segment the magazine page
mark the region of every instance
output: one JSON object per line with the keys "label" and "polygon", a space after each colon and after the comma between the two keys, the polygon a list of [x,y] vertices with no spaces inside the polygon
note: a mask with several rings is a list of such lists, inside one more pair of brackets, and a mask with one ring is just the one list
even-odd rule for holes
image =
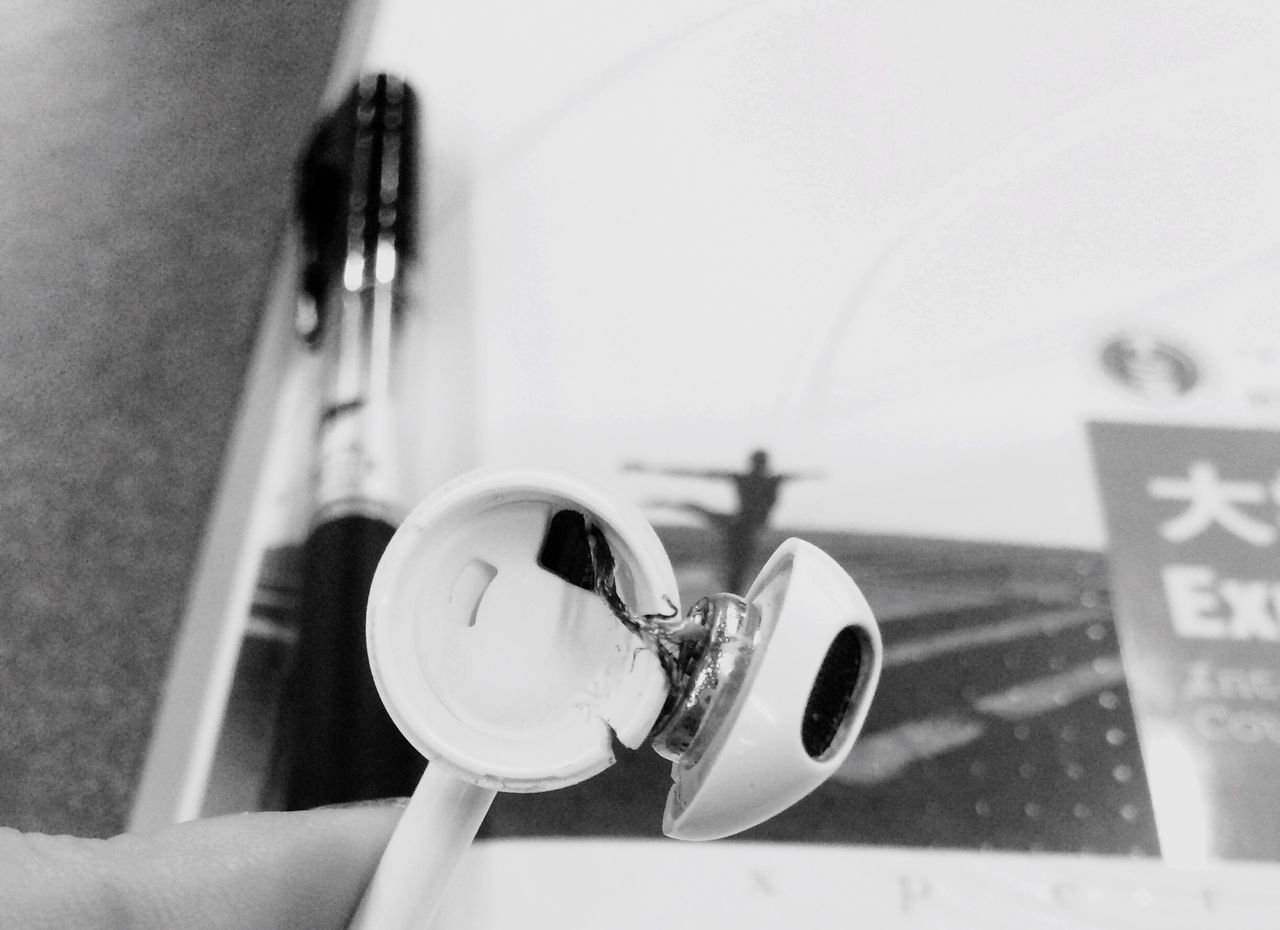
{"label": "magazine page", "polygon": [[658,926],[684,928],[732,926],[753,930],[792,925],[914,930],[1013,930],[1030,926],[1082,930],[1180,930],[1227,927],[1258,930],[1273,927],[1280,912],[1273,867],[1250,865],[1175,871],[1152,860],[1120,860],[1073,856],[1035,856],[931,850],[724,842],[716,845],[545,841],[483,843],[473,849],[453,892],[431,926],[461,930],[517,926],[608,926],[629,930]]}
{"label": "magazine page", "polygon": [[[1109,29],[1141,29],[1149,41],[1088,70],[1075,53],[1047,54],[1040,23],[1007,21],[997,37],[979,16],[917,25],[911,74],[873,72],[859,37],[896,35],[910,14],[823,7],[748,16],[687,36],[567,109],[471,191],[469,222],[495,264],[475,267],[480,371],[479,456],[484,462],[556,464],[608,482],[645,507],[677,564],[686,601],[717,590],[742,590],[780,539],[796,534],[825,546],[862,585],[885,630],[886,676],[856,754],[828,787],[756,834],[773,838],[1157,855],[1162,834],[1176,835],[1178,857],[1275,858],[1277,797],[1266,782],[1275,745],[1257,720],[1252,759],[1212,799],[1230,805],[1251,778],[1258,798],[1237,820],[1257,827],[1247,842],[1190,831],[1186,784],[1152,808],[1149,765],[1180,772],[1187,754],[1164,749],[1150,695],[1141,696],[1150,721],[1135,720],[1132,672],[1149,648],[1140,635],[1117,637],[1117,609],[1124,631],[1159,622],[1145,599],[1112,600],[1100,479],[1110,466],[1088,430],[1097,421],[1184,425],[1165,445],[1220,449],[1219,470],[1251,469],[1260,496],[1250,518],[1276,527],[1265,464],[1275,458],[1265,434],[1280,425],[1280,337],[1269,312],[1280,279],[1273,157],[1280,149],[1280,122],[1269,102],[1269,26],[1245,41],[1228,24],[1241,8],[1192,39],[1182,23],[1137,12]],[[501,832],[621,833],[634,790],[619,776],[555,798],[504,798],[491,823]],[[1061,10],[1054,27],[1095,48],[1092,19]],[[1240,649],[1268,649],[1275,608],[1258,607],[1267,617]],[[985,83],[1036,63],[1037,86]],[[1239,463],[1212,427],[1243,431]],[[1275,575],[1255,563],[1248,577],[1263,598]],[[1133,453],[1151,433],[1139,429],[1117,441]],[[651,797],[661,794],[662,765],[653,763]],[[952,61],[980,47],[983,66]],[[1196,460],[1169,464],[1173,481]],[[1261,657],[1243,668],[1268,676]],[[1143,758],[1148,734],[1159,758]]]}
{"label": "magazine page", "polygon": [[[443,926],[655,921],[665,911],[705,925],[730,910],[742,927],[847,913],[851,894],[884,926],[1023,926],[1033,913],[1056,926],[1212,926],[1278,911],[1262,889],[1277,859],[1275,741],[1275,436],[1280,427],[1280,333],[1271,320],[1280,283],[1280,118],[1273,50],[1280,26],[1270,5],[1042,11],[1026,17],[997,4],[931,11],[831,4],[563,4],[537,15],[517,4],[427,4],[400,11],[422,28],[371,37],[372,60],[394,62],[419,91],[425,112],[425,248],[396,366],[404,509],[470,466],[559,467],[595,481],[644,510],[674,564],[683,608],[717,591],[743,592],[774,547],[795,535],[826,549],[858,582],[883,629],[885,675],[849,761],[814,795],[733,843],[688,849],[659,838],[671,764],[643,748],[573,789],[498,797]],[[318,401],[303,388],[262,398],[279,421],[255,506],[275,510],[240,547],[257,589],[225,609],[246,632],[199,795],[203,814],[270,805],[275,716],[297,633],[298,553],[305,532]],[[310,356],[297,345],[278,354],[305,384]],[[729,904],[697,897],[706,886],[740,888]]]}

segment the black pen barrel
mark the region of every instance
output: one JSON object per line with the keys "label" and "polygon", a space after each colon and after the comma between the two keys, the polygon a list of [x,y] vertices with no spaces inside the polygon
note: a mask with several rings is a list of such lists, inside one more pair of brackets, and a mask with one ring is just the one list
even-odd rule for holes
{"label": "black pen barrel", "polygon": [[365,615],[370,585],[379,560],[395,528],[380,517],[349,514],[330,519],[316,526],[305,543],[298,645],[281,718],[283,743],[288,759],[284,806],[290,810],[412,793],[425,768],[423,757],[408,743],[385,711],[370,673],[365,642]]}

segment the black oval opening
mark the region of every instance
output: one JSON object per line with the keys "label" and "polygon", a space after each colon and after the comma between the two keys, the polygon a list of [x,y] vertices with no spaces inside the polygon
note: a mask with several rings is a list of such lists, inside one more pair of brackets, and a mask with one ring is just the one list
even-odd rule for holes
{"label": "black oval opening", "polygon": [[802,740],[805,750],[811,758],[820,759],[832,746],[842,734],[847,723],[861,675],[864,655],[870,646],[863,631],[853,626],[846,626],[835,636],[818,671],[806,705],[802,727]]}
{"label": "black oval opening", "polygon": [[560,510],[552,516],[537,557],[537,562],[539,566],[571,584],[589,591],[595,590],[597,582],[597,557],[593,556],[590,538],[591,529],[584,514],[571,510]]}

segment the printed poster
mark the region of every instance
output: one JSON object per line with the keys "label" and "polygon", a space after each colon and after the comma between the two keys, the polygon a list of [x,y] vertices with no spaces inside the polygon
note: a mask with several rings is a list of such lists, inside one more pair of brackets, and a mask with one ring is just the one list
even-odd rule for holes
{"label": "printed poster", "polygon": [[1280,432],[1098,423],[1090,428],[1108,525],[1115,615],[1163,853],[1169,861],[1217,859],[1280,860],[1280,631]]}

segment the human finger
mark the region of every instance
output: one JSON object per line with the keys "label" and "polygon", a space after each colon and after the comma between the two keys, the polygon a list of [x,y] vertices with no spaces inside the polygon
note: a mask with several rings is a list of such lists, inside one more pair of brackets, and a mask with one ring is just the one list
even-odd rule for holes
{"label": "human finger", "polygon": [[280,928],[345,928],[401,814],[402,802],[288,813],[241,814],[181,824],[152,834],[127,834],[106,840],[0,831],[0,911],[7,925],[39,930],[156,930],[179,927],[201,930],[273,930]]}

